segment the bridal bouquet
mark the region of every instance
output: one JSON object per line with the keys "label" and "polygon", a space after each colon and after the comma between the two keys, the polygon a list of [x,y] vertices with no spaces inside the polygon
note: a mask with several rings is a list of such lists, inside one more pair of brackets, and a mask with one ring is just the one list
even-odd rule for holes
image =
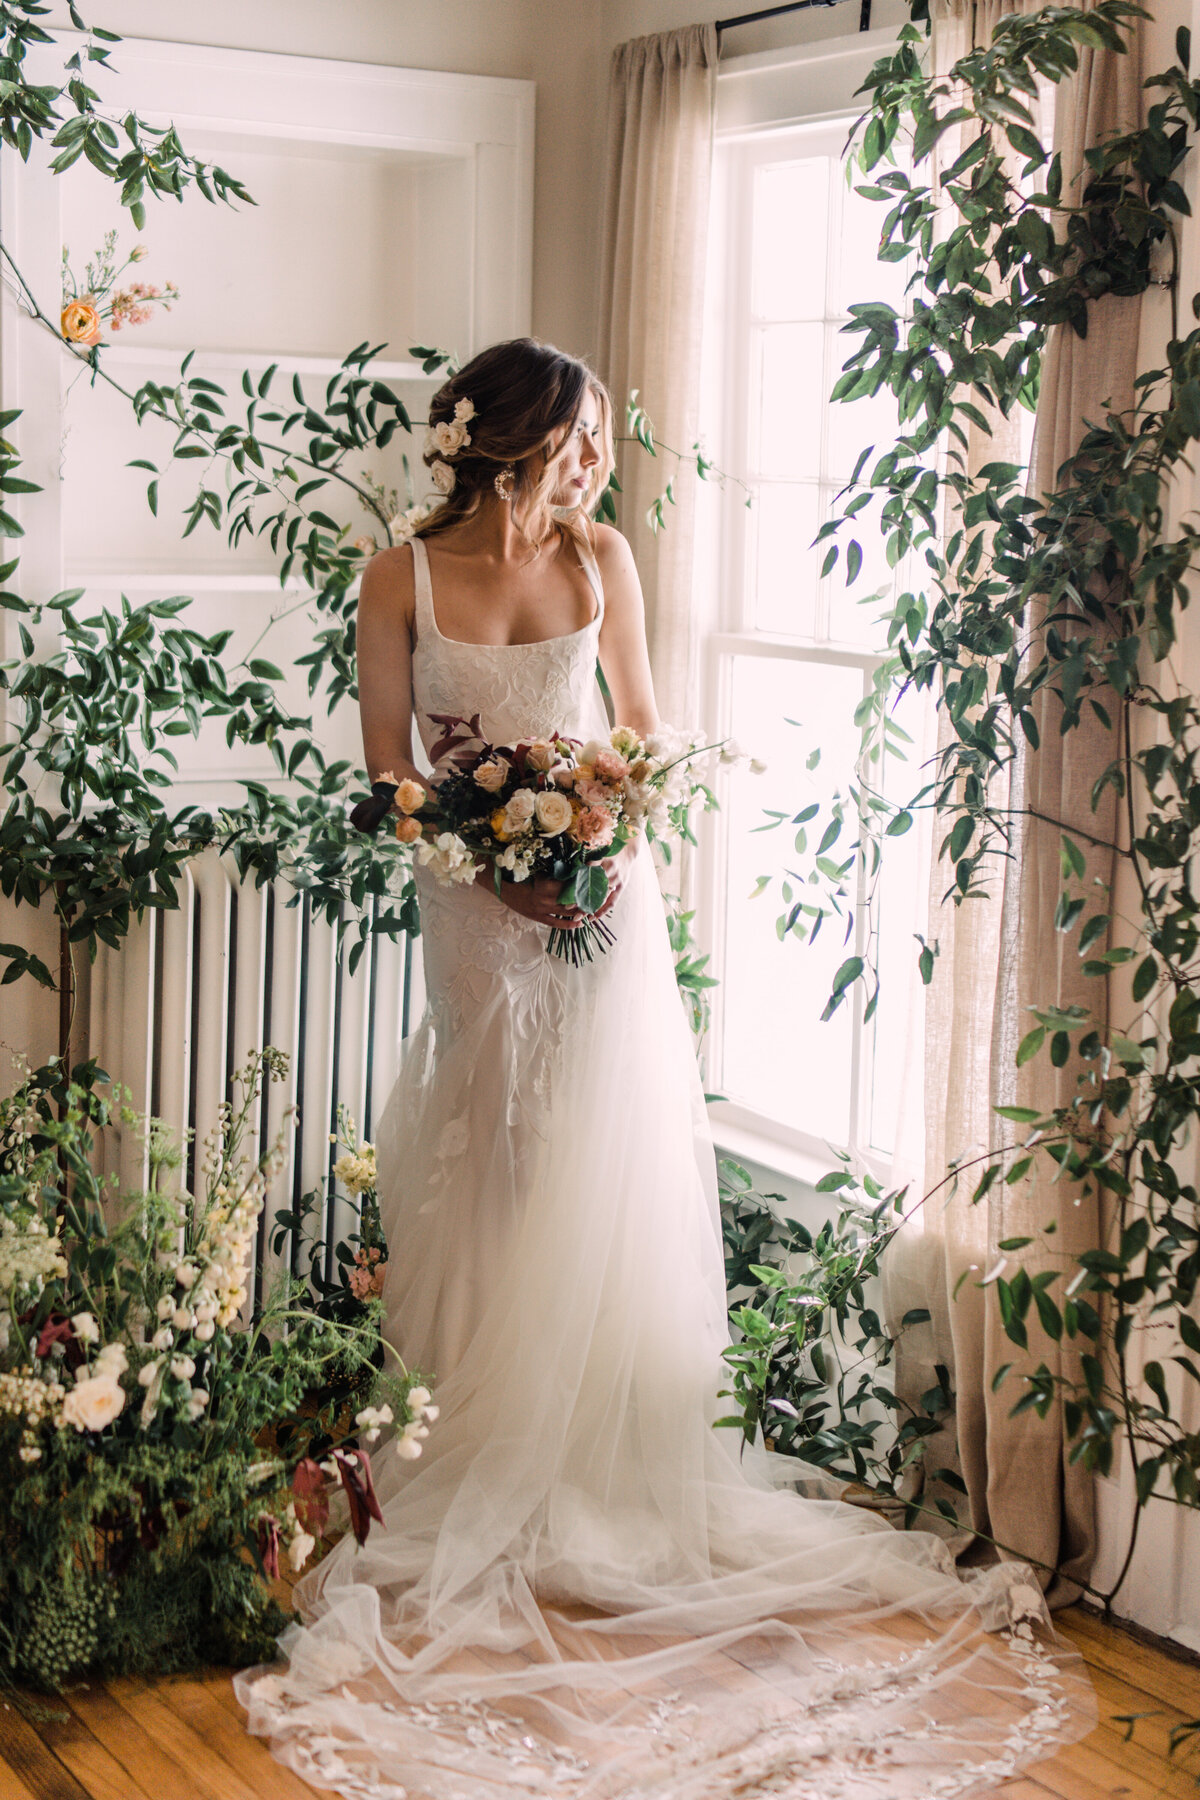
{"label": "bridal bouquet", "polygon": [[496,883],[546,877],[562,882],[562,905],[576,907],[588,917],[583,925],[550,932],[548,951],[577,965],[607,949],[615,937],[598,915],[611,889],[606,862],[642,833],[650,840],[690,834],[688,821],[691,804],[702,794],[708,807],[716,801],[696,765],[720,749],[665,727],[644,739],[629,727],[616,726],[607,738],[585,742],[558,734],[509,747],[484,741],[478,715],[469,720],[453,715],[433,715],[444,734],[434,748],[433,797],[412,780],[397,783],[392,805],[402,814],[396,825],[396,837],[415,846],[418,861],[446,885],[474,880],[481,858],[491,858]]}

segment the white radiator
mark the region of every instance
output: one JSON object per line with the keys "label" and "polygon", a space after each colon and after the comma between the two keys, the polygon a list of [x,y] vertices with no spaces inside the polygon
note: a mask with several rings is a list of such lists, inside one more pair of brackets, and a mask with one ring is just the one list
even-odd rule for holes
{"label": "white radiator", "polygon": [[[288,1158],[263,1211],[255,1291],[273,1271],[268,1239],[273,1214],[322,1182],[338,1152],[329,1142],[339,1101],[345,1104],[368,1142],[396,1073],[399,1044],[424,1005],[420,950],[407,939],[372,938],[352,978],[347,971],[349,937],[339,960],[333,927],[279,883],[258,888],[240,882],[233,859],[209,850],[192,862],[179,885],[179,906],[136,923],[119,951],[102,948],[90,973],[88,1048],[108,1073],[132,1091],[134,1109],[160,1117],[176,1136],[193,1131],[180,1180],[192,1191],[199,1144],[215,1120],[221,1100],[232,1097],[231,1077],[250,1051],[270,1043],[290,1056],[288,1080],[267,1085],[249,1150],[255,1155],[283,1129]],[[130,1189],[143,1186],[146,1176],[143,1148],[134,1132],[118,1125],[107,1137],[105,1167]],[[333,1225],[330,1244],[345,1233],[353,1218],[344,1199]]]}

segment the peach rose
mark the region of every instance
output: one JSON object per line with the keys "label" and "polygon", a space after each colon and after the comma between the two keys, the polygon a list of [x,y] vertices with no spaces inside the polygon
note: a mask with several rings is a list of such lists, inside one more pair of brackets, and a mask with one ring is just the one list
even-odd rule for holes
{"label": "peach rose", "polygon": [[408,814],[416,812],[425,801],[425,790],[421,784],[411,779],[405,779],[398,784],[396,793],[393,799],[393,806]]}
{"label": "peach rose", "polygon": [[395,827],[395,836],[402,844],[411,844],[417,842],[421,836],[421,828],[419,822],[414,818],[406,816],[397,820]]}
{"label": "peach rose", "polygon": [[101,327],[99,313],[93,304],[85,299],[76,299],[63,308],[61,315],[61,329],[63,337],[69,341],[89,345],[99,342]]}
{"label": "peach rose", "polygon": [[476,784],[486,792],[496,794],[505,784],[510,774],[510,765],[502,758],[492,757],[481,763],[475,770],[473,777]]}
{"label": "peach rose", "polygon": [[581,810],[575,818],[570,828],[570,836],[576,841],[589,848],[601,847],[611,842],[615,831],[615,821],[611,813],[602,807],[589,806]]}
{"label": "peach rose", "polygon": [[547,740],[535,740],[528,745],[525,754],[525,760],[528,768],[541,772],[548,772],[554,765],[557,759],[557,752],[553,743]]}

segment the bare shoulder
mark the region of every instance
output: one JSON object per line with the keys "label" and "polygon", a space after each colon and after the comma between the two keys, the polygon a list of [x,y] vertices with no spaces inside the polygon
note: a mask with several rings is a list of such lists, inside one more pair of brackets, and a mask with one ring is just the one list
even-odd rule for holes
{"label": "bare shoulder", "polygon": [[375,554],[367,564],[362,574],[359,598],[359,614],[394,618],[398,612],[408,623],[413,617],[415,584],[413,551],[408,543],[383,549]]}
{"label": "bare shoulder", "polygon": [[626,585],[631,579],[636,583],[636,567],[631,547],[622,533],[612,526],[598,522],[594,526],[596,559],[604,581]]}

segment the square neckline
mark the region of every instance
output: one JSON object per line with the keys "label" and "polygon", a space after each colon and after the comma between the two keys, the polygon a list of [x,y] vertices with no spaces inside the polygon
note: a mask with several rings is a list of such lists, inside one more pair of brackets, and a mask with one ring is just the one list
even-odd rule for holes
{"label": "square neckline", "polygon": [[594,555],[589,552],[586,560],[580,547],[576,544],[581,567],[592,589],[597,608],[591,619],[573,632],[510,644],[493,644],[453,638],[446,635],[438,625],[433,598],[431,567],[426,546],[420,537],[414,536],[411,540],[417,574],[416,597],[424,606],[418,608],[418,639],[416,649],[420,644],[420,610],[427,616],[434,636],[444,644],[476,650],[505,651],[545,647],[570,642],[583,636],[602,620],[604,611],[603,587],[598,565]]}

